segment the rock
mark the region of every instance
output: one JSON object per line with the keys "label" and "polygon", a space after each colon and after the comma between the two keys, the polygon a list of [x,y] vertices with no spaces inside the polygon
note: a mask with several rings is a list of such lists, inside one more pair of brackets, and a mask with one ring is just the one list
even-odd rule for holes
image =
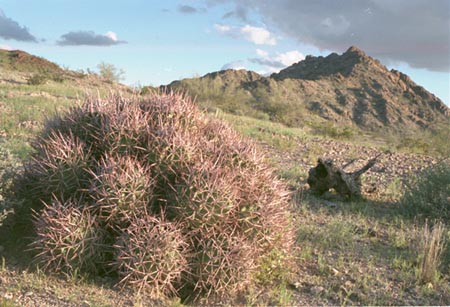
{"label": "rock", "polygon": [[3,297],[8,300],[12,300],[13,298],[13,294],[8,292],[4,294],[3,293]]}
{"label": "rock", "polygon": [[340,275],[340,273],[337,269],[333,268],[331,269],[334,275],[336,276]]}

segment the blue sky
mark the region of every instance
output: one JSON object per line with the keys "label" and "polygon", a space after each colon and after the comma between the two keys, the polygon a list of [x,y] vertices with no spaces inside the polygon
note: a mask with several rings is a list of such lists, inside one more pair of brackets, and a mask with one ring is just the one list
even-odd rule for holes
{"label": "blue sky", "polygon": [[277,71],[302,59],[307,55],[326,55],[332,52],[343,53],[350,45],[356,45],[389,67],[400,70],[450,105],[450,0],[444,0],[277,0],[173,0],[169,1],[121,0],[116,1],[92,0],[0,0],[0,48],[19,49],[48,59],[70,69],[93,69],[101,62],[111,63],[125,70],[125,83],[132,85],[156,85],[165,84],[177,79],[196,76],[226,68],[247,68],[263,74]]}

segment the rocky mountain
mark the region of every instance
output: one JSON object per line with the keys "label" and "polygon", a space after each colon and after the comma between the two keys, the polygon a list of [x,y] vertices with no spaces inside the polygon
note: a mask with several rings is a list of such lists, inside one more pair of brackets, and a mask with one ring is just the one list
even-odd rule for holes
{"label": "rocky mountain", "polygon": [[352,46],[344,53],[340,55],[333,53],[325,57],[307,56],[305,60],[299,62],[268,77],[261,76],[253,72],[228,70],[211,73],[199,78],[185,79],[173,82],[167,86],[169,89],[182,90],[196,96],[198,103],[208,108],[216,107],[229,112],[267,118],[292,126],[315,125],[330,123],[342,126],[356,127],[367,131],[382,130],[399,131],[421,129],[449,122],[450,114],[449,108],[438,98],[422,87],[414,83],[407,75],[395,70],[389,70],[377,60],[372,58],[356,47]]}
{"label": "rocky mountain", "polygon": [[[417,129],[432,128],[438,125],[450,125],[450,110],[441,100],[411,80],[407,75],[395,70],[389,70],[377,60],[372,58],[356,47],[352,46],[344,53],[340,55],[333,53],[325,57],[308,56],[303,60],[267,78],[251,71],[239,70],[227,70],[209,73],[201,77],[175,81],[165,87],[166,89],[186,91],[192,96],[196,96],[199,104],[205,108],[214,109],[218,108],[231,113],[276,121],[290,126],[301,127],[305,126],[316,127],[331,125],[367,131],[413,131]],[[95,75],[88,75],[63,69],[48,60],[17,50],[12,51],[0,50],[0,71],[20,73],[25,81],[34,75],[43,76],[47,79],[61,82],[70,80],[79,83],[102,86],[105,81]],[[117,85],[122,90],[130,90],[123,86]]]}

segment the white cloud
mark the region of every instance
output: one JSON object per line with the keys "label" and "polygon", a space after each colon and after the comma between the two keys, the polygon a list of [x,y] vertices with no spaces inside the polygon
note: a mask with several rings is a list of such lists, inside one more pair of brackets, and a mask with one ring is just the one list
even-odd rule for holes
{"label": "white cloud", "polygon": [[246,39],[258,45],[276,45],[277,43],[276,39],[269,31],[264,28],[249,26],[251,25],[247,25],[239,29],[241,32]]}
{"label": "white cloud", "polygon": [[214,23],[214,27],[216,30],[217,31],[222,34],[225,34],[231,31],[232,29],[231,27],[227,25],[215,24]]}
{"label": "white cloud", "polygon": [[281,70],[273,67],[265,67],[265,69],[260,70],[256,71],[258,74],[266,77],[270,76],[273,73],[277,73]]}
{"label": "white cloud", "polygon": [[264,51],[260,49],[256,49],[256,54],[260,57],[256,58],[247,59],[253,63],[258,64],[264,67],[263,72],[264,70],[265,74],[270,73],[277,72],[286,67],[291,65],[304,59],[306,57],[302,53],[296,50],[289,51],[282,53],[278,53],[274,55],[270,55],[269,53]]}
{"label": "white cloud", "polygon": [[277,41],[271,32],[264,28],[259,27],[255,27],[248,25],[241,27],[237,27],[228,25],[220,24],[214,24],[215,30],[221,34],[227,35],[234,38],[242,38],[253,43],[257,45],[276,45]]}
{"label": "white cloud", "polygon": [[268,52],[265,51],[260,49],[256,49],[256,53],[257,55],[262,57],[266,57],[268,56]]}
{"label": "white cloud", "polygon": [[283,65],[288,66],[289,66],[306,58],[305,57],[303,54],[296,50],[292,50],[294,51],[289,51],[284,53],[278,54],[274,59],[282,63]]}
{"label": "white cloud", "polygon": [[105,35],[110,38],[111,38],[111,40],[115,41],[119,40],[117,38],[117,34],[111,31],[108,31]]}
{"label": "white cloud", "polygon": [[221,70],[233,69],[236,70],[242,70],[242,69],[246,70],[246,66],[245,68],[243,61],[234,61],[232,62],[226,63],[226,64],[222,66]]}

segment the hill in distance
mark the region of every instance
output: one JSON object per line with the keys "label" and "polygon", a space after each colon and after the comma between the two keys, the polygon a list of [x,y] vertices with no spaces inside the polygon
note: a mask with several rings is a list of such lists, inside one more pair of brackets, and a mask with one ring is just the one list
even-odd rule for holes
{"label": "hill in distance", "polygon": [[[196,98],[201,107],[211,110],[219,109],[229,113],[278,122],[291,127],[306,127],[322,133],[329,128],[347,133],[372,132],[383,137],[386,133],[414,135],[414,131],[431,132],[437,128],[450,127],[450,110],[442,101],[422,87],[414,83],[407,75],[395,70],[389,70],[377,60],[372,58],[356,47],[352,46],[342,55],[333,53],[325,57],[308,56],[303,60],[267,78],[251,71],[239,70],[227,70],[209,73],[201,77],[174,81],[161,89],[183,91]],[[48,79],[64,82],[64,87],[73,87],[73,91],[82,93],[88,88],[105,89],[132,92],[133,90],[125,85],[108,83],[97,75],[85,74],[64,69],[47,60],[19,50],[9,51],[0,49],[0,82],[8,82],[13,74],[18,76],[17,82],[26,83],[30,76],[42,74]]]}
{"label": "hill in distance", "polygon": [[42,72],[57,73],[61,73],[64,71],[58,65],[47,60],[43,58],[31,55],[23,51],[19,50],[6,50],[0,49],[0,68],[7,70],[11,70],[21,72],[35,72],[33,73]]}
{"label": "hill in distance", "polygon": [[377,60],[372,58],[356,47],[352,46],[342,55],[333,53],[325,57],[306,56],[306,59],[284,69],[266,78],[250,71],[240,70],[227,70],[207,74],[199,78],[184,79],[170,83],[167,87],[172,90],[181,90],[197,97],[199,104],[209,108],[214,107],[219,108],[226,112],[236,113],[259,118],[265,118],[294,127],[313,126],[328,123],[335,125],[353,127],[366,131],[388,131],[400,132],[433,127],[449,122],[450,114],[449,108],[438,98],[411,80],[407,75],[395,70],[389,70]]}

